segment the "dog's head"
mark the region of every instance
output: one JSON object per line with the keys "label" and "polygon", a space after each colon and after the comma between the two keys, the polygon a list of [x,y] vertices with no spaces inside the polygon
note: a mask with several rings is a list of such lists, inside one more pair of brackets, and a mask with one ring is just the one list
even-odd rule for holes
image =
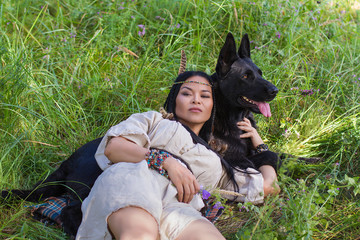
{"label": "dog's head", "polygon": [[222,94],[228,101],[231,105],[247,109],[255,113],[261,113],[267,117],[272,116],[268,102],[274,99],[278,93],[278,89],[271,83],[263,78],[261,70],[253,63],[250,57],[250,43],[247,33],[243,37],[239,48],[236,52],[236,44],[233,36],[230,32],[227,36],[225,43],[220,52],[216,68],[217,80],[217,84]]}

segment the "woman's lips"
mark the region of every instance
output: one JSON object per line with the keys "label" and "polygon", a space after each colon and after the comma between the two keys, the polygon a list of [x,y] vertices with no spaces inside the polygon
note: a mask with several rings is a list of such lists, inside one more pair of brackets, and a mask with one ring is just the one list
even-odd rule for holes
{"label": "woman's lips", "polygon": [[201,112],[203,111],[199,108],[190,108],[189,111],[192,112]]}

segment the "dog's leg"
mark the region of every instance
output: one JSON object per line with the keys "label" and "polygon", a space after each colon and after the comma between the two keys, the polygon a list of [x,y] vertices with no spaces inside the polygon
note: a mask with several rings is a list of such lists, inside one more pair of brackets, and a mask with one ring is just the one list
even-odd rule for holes
{"label": "dog's leg", "polygon": [[20,189],[15,190],[3,191],[1,192],[1,196],[3,199],[7,199],[12,196],[16,198],[23,199],[33,202],[37,202],[51,196],[60,196],[66,189],[64,183],[64,177],[67,171],[69,163],[66,160],[57,170],[50,175],[44,180],[39,182],[30,190],[18,190]]}
{"label": "dog's leg", "polygon": [[82,217],[81,206],[82,202],[80,200],[77,200],[73,201],[61,211],[61,215],[60,216],[64,232],[69,235],[72,239],[74,239],[77,233],[77,231],[81,223]]}

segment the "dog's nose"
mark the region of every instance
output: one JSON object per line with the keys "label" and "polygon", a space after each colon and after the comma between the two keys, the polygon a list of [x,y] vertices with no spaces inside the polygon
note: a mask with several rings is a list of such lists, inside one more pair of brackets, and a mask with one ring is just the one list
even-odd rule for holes
{"label": "dog's nose", "polygon": [[274,86],[270,87],[267,89],[268,94],[271,96],[275,97],[277,94],[279,90]]}

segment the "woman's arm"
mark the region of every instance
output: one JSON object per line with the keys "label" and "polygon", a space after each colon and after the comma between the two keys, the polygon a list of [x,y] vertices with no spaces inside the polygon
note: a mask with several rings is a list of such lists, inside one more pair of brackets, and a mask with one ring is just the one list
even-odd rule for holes
{"label": "woman's arm", "polygon": [[106,146],[104,154],[112,163],[125,162],[131,162],[136,163],[141,161],[144,160],[146,155],[149,150],[148,149],[138,145],[131,141],[127,139],[120,136],[121,137],[112,137],[108,142]]}
{"label": "woman's arm", "polygon": [[[185,167],[181,164],[173,157],[169,157],[164,160],[163,164],[163,168],[168,172],[169,179],[173,182],[178,192],[178,200],[181,202],[189,203],[192,199],[195,194],[199,192],[200,187],[194,175]],[[113,163],[124,162],[129,162],[136,163],[141,161],[145,159],[147,154],[149,150],[130,141],[125,138],[121,137],[112,137],[109,141],[105,149],[104,155]]]}
{"label": "woman's arm", "polygon": [[[264,165],[260,167],[259,168],[259,172],[260,171],[263,177],[264,181],[264,195],[265,197],[269,195],[277,194],[281,191],[277,183],[277,175],[275,170],[272,166],[268,165]],[[248,118],[244,118],[244,121],[238,122],[237,124],[239,128],[247,133],[240,135],[240,138],[250,138],[252,142],[254,148],[257,148],[260,144],[264,144],[264,143],[257,131],[254,127],[252,127],[251,123]]]}

